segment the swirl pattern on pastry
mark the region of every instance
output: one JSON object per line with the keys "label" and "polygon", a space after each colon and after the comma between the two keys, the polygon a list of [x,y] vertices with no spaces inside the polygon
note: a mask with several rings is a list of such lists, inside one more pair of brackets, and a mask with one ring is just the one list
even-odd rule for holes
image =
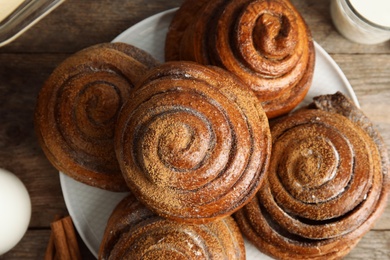
{"label": "swirl pattern on pastry", "polygon": [[135,195],[146,205],[162,216],[173,219],[191,222],[205,222],[228,215],[240,208],[256,193],[263,181],[268,164],[271,144],[268,121],[257,98],[237,78],[223,70],[215,67],[207,67],[191,62],[168,62],[154,69],[134,92],[130,102],[125,105],[120,114],[115,139],[117,156],[127,183]]}
{"label": "swirl pattern on pastry", "polygon": [[241,234],[233,218],[228,217],[210,223],[198,225],[186,223],[180,223],[164,219],[154,214],[138,201],[131,193],[121,201],[116,207],[110,217],[102,241],[99,252],[99,259],[103,260],[108,259],[165,259],[169,260],[174,259],[208,259],[245,260],[245,255],[244,242]]}
{"label": "swirl pattern on pastry", "polygon": [[165,55],[167,60],[190,60],[205,64],[215,65],[224,68],[233,73],[250,86],[261,102],[268,117],[272,118],[290,111],[302,101],[311,85],[315,58],[314,47],[310,32],[303,19],[290,1],[282,0],[238,0],[196,1],[186,0],[172,20],[166,39]]}
{"label": "swirl pattern on pastry", "polygon": [[[360,122],[369,122],[356,106],[341,94],[337,94],[315,98],[326,102],[337,99],[348,105],[341,108],[333,105],[333,109],[317,106],[313,109],[303,109],[271,123],[271,133],[273,140],[273,150],[268,175],[264,185],[255,198],[236,214],[236,218],[243,233],[262,251],[274,257],[285,259],[293,257],[301,260],[311,256],[315,259],[337,259],[346,255],[369,229],[382,212],[386,204],[389,189],[388,164],[388,156],[377,132],[371,127],[367,128]],[[359,115],[354,120],[345,114]]]}
{"label": "swirl pattern on pastry", "polygon": [[128,98],[132,89],[139,79],[151,68],[157,65],[157,61],[145,52],[133,46],[122,43],[104,43],[87,48],[69,57],[55,69],[43,86],[38,97],[35,118],[36,131],[41,145],[47,157],[56,168],[73,178],[86,184],[108,190],[119,191],[129,190],[121,174],[114,150],[114,131],[117,115],[122,105]]}

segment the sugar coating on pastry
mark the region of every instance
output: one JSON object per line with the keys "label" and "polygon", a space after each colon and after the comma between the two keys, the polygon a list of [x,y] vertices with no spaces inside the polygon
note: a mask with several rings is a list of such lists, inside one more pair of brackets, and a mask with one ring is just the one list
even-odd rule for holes
{"label": "sugar coating on pastry", "polygon": [[382,139],[369,120],[354,104],[341,93],[316,97],[312,104],[287,116],[274,120],[271,124],[271,133],[273,140],[272,156],[266,181],[254,199],[235,215],[237,221],[243,234],[263,252],[279,259],[305,259],[309,257],[315,259],[340,259],[349,253],[380,216],[385,208],[390,186],[389,174],[389,160],[387,150]]}
{"label": "sugar coating on pastry", "polygon": [[78,181],[99,188],[116,191],[128,190],[127,186],[123,179],[114,151],[114,131],[117,115],[122,105],[128,98],[133,87],[148,70],[159,63],[146,52],[135,47],[124,43],[104,43],[89,47],[70,56],[57,67],[49,77],[40,91],[35,112],[35,126],[38,139],[42,148],[50,162],[59,170]]}
{"label": "sugar coating on pastry", "polygon": [[115,147],[118,160],[125,178],[131,190],[144,204],[163,217],[188,222],[208,222],[231,214],[251,199],[263,182],[265,172],[268,166],[271,142],[267,117],[253,93],[234,76],[219,68],[203,66],[192,62],[168,62],[152,70],[134,92],[130,102],[125,104],[119,116],[115,139]]}
{"label": "sugar coating on pastry", "polygon": [[104,233],[102,242],[100,246],[98,258],[102,260],[107,259],[165,259],[169,260],[176,259],[210,259],[245,260],[245,251],[243,238],[234,220],[230,216],[214,222],[199,225],[186,223],[180,223],[162,218],[156,215],[138,201],[131,193],[121,201],[116,207],[109,218],[107,226]]}
{"label": "sugar coating on pastry", "polygon": [[303,18],[289,0],[257,1],[253,0],[227,1],[220,0],[210,1],[196,1],[186,0],[175,15],[170,25],[166,40],[165,51],[166,60],[189,60],[204,64],[209,64],[221,67],[235,74],[253,90],[261,102],[268,117],[273,118],[289,112],[301,102],[307,93],[311,85],[315,62],[315,54],[313,42],[310,31]]}

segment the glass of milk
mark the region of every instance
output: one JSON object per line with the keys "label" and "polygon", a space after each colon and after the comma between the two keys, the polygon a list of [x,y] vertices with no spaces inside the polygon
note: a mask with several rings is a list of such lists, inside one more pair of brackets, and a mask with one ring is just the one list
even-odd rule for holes
{"label": "glass of milk", "polygon": [[0,0],[0,46],[4,45],[10,42],[16,38],[32,26],[51,11],[66,0]]}
{"label": "glass of milk", "polygon": [[354,42],[365,44],[376,44],[384,42],[390,39],[390,0],[331,0],[331,15],[335,26],[340,33],[346,38]]}

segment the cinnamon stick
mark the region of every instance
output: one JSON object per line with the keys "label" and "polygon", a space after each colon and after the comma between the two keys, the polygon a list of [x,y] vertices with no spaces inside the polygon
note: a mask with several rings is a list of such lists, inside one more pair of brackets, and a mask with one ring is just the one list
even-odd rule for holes
{"label": "cinnamon stick", "polygon": [[68,247],[71,257],[71,259],[76,259],[74,260],[81,259],[81,255],[80,253],[76,235],[71,217],[69,216],[62,219],[62,221],[63,227],[65,231],[65,234],[67,239]]}
{"label": "cinnamon stick", "polygon": [[55,252],[56,254],[54,243],[54,236],[52,232],[50,235],[50,236],[47,248],[46,249],[44,260],[51,260],[55,259]]}
{"label": "cinnamon stick", "polygon": [[65,260],[70,259],[81,260],[81,256],[78,245],[77,241],[77,237],[74,228],[70,215],[61,219],[52,222],[50,226],[52,231],[50,237],[45,256],[45,260],[55,260],[53,259]]}
{"label": "cinnamon stick", "polygon": [[54,237],[54,243],[56,251],[56,258],[58,255],[58,259],[71,259],[69,248],[67,241],[66,234],[61,220],[51,223],[51,225],[52,233]]}
{"label": "cinnamon stick", "polygon": [[[46,250],[44,260],[51,260],[55,259],[56,252],[54,242],[54,236],[53,232],[51,232],[48,244]],[[53,221],[57,221],[57,220],[61,219],[61,217],[60,215],[56,215]]]}

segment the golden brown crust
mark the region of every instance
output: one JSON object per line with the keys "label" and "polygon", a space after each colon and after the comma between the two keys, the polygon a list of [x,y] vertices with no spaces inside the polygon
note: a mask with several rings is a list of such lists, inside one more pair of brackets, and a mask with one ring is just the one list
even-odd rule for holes
{"label": "golden brown crust", "polygon": [[114,130],[117,114],[124,101],[129,97],[131,89],[150,68],[156,66],[157,62],[147,53],[135,47],[122,43],[105,43],[89,47],[69,57],[55,69],[43,86],[38,97],[35,116],[35,122],[36,132],[42,148],[50,162],[59,170],[79,181],[92,186],[115,191],[123,191],[128,189],[121,175],[120,169],[115,156],[113,141]]}
{"label": "golden brown crust", "polygon": [[246,0],[234,1],[230,0],[202,1],[195,1],[187,0],[182,5],[172,20],[166,39],[165,52],[166,60],[190,60],[205,64],[215,65],[224,68],[238,76],[242,80],[254,91],[262,104],[268,117],[272,118],[289,112],[303,100],[311,85],[314,70],[315,56],[313,41],[309,30],[303,19],[293,5],[287,0],[260,1]]}
{"label": "golden brown crust", "polygon": [[131,99],[135,102],[127,103],[123,108],[119,117],[115,140],[117,156],[127,183],[135,195],[146,205],[162,216],[180,221],[197,222],[206,222],[229,215],[245,204],[256,193],[263,181],[268,164],[270,151],[270,136],[267,118],[255,96],[235,77],[223,70],[215,67],[207,67],[191,62],[168,62],[152,70],[136,90]]}
{"label": "golden brown crust", "polygon": [[108,221],[99,252],[99,259],[165,259],[169,260],[178,259],[218,259],[245,260],[245,252],[243,238],[234,220],[230,217],[206,224],[198,225],[177,222],[164,219],[154,214],[144,206],[136,200],[134,196],[131,194],[120,202],[114,210]]}
{"label": "golden brown crust", "polygon": [[273,140],[272,156],[267,179],[264,185],[255,198],[236,214],[236,218],[243,233],[261,250],[274,257],[282,259],[305,259],[309,257],[316,259],[338,259],[348,254],[383,212],[389,192],[388,155],[383,143],[379,142],[380,138],[370,122],[354,104],[340,93],[317,97],[307,109],[302,109],[288,116],[275,120],[271,125],[271,132]]}
{"label": "golden brown crust", "polygon": [[338,92],[332,95],[324,95],[313,98],[313,103],[308,106],[310,108],[314,108],[322,110],[340,114],[346,117],[351,121],[356,124],[366,132],[373,140],[377,146],[381,155],[382,171],[384,175],[387,175],[389,170],[389,159],[386,145],[382,138],[369,119],[355,104],[340,92]]}

